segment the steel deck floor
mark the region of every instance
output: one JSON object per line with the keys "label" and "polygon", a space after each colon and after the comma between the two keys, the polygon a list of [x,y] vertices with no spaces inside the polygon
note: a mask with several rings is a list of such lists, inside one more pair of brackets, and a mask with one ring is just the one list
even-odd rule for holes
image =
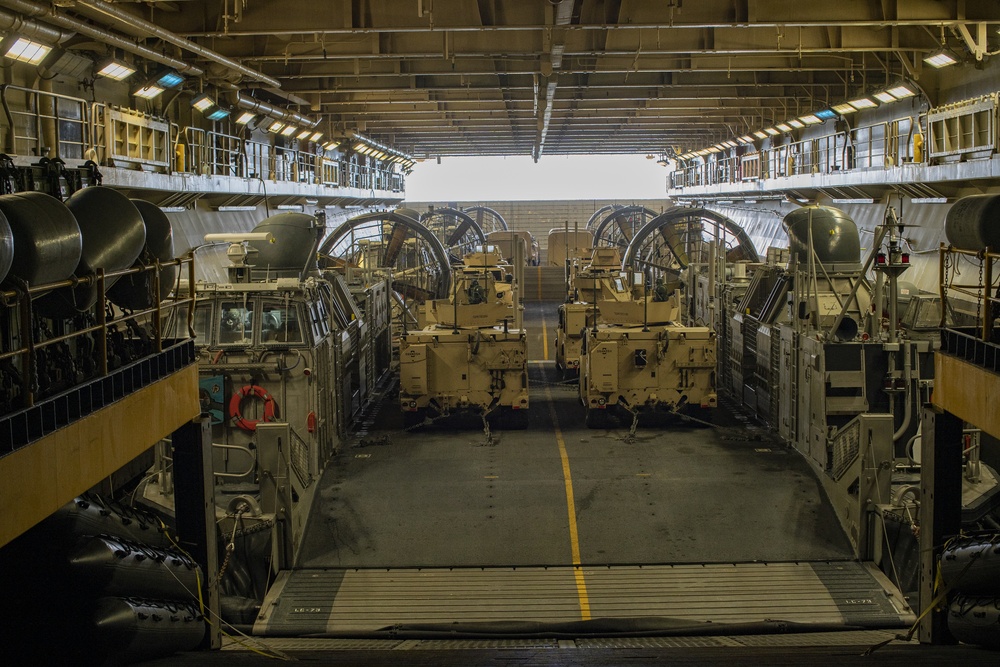
{"label": "steel deck floor", "polygon": [[[321,480],[295,572],[285,573],[265,602],[266,619],[257,630],[284,635],[323,632],[368,632],[401,623],[532,621],[563,623],[589,618],[581,609],[589,595],[592,618],[667,617],[692,621],[743,622],[767,619],[896,628],[911,617],[901,601],[894,607],[868,569],[850,561],[851,549],[811,470],[802,458],[722,407],[713,418],[717,427],[675,422],[643,424],[631,438],[627,426],[606,430],[587,430],[575,384],[561,383],[550,360],[557,303],[528,303],[531,404],[528,430],[484,433],[479,418],[444,421],[403,432],[396,402],[389,396],[327,469]],[[572,490],[575,513],[568,513],[567,489]]]}

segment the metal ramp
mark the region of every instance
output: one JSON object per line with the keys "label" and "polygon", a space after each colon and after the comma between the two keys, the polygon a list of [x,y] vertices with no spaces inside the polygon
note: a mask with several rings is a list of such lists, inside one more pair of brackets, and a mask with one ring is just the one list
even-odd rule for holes
{"label": "metal ramp", "polygon": [[835,562],[750,563],[596,567],[372,569],[303,569],[283,572],[267,596],[254,633],[266,636],[299,636],[312,634],[361,635],[382,632],[406,632],[408,627],[453,632],[483,630],[487,624],[499,624],[491,632],[539,624],[539,628],[565,626],[588,618],[645,620],[644,628],[654,628],[657,620],[677,624],[749,624],[778,621],[816,626],[873,629],[906,627],[914,621],[913,614],[898,593],[872,564],[845,561]]}
{"label": "metal ramp", "polygon": [[[561,266],[538,266],[536,267],[526,267],[524,274],[524,284],[522,288],[523,300],[528,301],[553,301],[560,303],[565,300],[566,294],[565,269]],[[555,309],[553,305],[552,310],[555,318]]]}

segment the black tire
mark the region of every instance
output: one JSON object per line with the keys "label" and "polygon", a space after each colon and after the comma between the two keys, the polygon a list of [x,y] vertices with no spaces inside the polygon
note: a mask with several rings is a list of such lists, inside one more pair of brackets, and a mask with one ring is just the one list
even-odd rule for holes
{"label": "black tire", "polygon": [[587,409],[586,418],[585,422],[588,429],[609,429],[610,418],[606,409]]}
{"label": "black tire", "polygon": [[528,424],[528,414],[527,410],[514,410],[510,407],[506,406],[500,406],[492,415],[490,421],[492,426],[501,430],[523,430],[527,428]]}
{"label": "black tire", "polygon": [[425,421],[426,409],[418,409],[415,411],[402,411],[403,419],[403,428],[411,428],[421,424]]}

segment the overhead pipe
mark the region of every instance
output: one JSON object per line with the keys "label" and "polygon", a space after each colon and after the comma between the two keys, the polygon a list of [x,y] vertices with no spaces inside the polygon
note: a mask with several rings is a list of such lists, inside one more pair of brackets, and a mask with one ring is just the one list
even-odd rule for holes
{"label": "overhead pipe", "polygon": [[0,9],[0,30],[19,34],[25,37],[32,38],[47,44],[60,44],[75,36],[75,32],[62,30]]}
{"label": "overhead pipe", "polygon": [[314,120],[299,113],[281,108],[254,98],[245,97],[238,91],[235,96],[236,104],[239,108],[270,117],[288,123],[293,123],[310,129],[314,129],[320,124],[320,120]]}
{"label": "overhead pipe", "polygon": [[220,64],[241,74],[251,80],[275,87],[280,89],[281,85],[278,80],[257,71],[181,36],[166,30],[155,24],[140,18],[103,0],[76,0],[75,6],[89,14],[97,13],[103,18],[110,19],[118,25],[133,29],[157,38],[191,52],[203,58]]}
{"label": "overhead pipe", "polygon": [[[539,109],[541,116],[538,121],[538,136],[533,157],[536,162],[540,158],[550,123],[557,83],[558,72],[561,68],[565,46],[559,33],[553,31],[553,43],[550,49],[545,69],[550,69],[543,108]],[[553,22],[554,26],[568,26],[571,21],[575,0],[562,0],[556,7]],[[545,70],[541,73],[545,76]]]}
{"label": "overhead pipe", "polygon": [[166,56],[154,50],[137,44],[130,39],[56,12],[49,7],[25,0],[0,0],[0,5],[24,15],[39,19],[43,22],[61,27],[91,38],[154,62],[168,66],[184,74],[191,76],[202,76],[205,71],[181,60]]}

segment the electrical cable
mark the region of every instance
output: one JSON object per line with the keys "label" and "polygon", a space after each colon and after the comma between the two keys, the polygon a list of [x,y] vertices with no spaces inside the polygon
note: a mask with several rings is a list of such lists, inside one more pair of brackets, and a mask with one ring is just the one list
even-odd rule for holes
{"label": "electrical cable", "polygon": [[[209,626],[216,627],[210,619],[209,614],[215,616],[219,624],[218,628],[221,633],[236,643],[250,651],[267,658],[293,662],[294,658],[280,651],[269,646],[258,638],[251,637],[223,619],[220,615],[205,606],[202,590],[203,589],[199,567],[195,571],[198,592],[194,593],[171,571],[167,569],[180,585],[192,598],[197,600],[202,617]],[[175,548],[196,563],[194,558],[178,544],[163,521],[159,520],[161,529]],[[254,647],[225,631],[222,626],[226,626],[245,639],[263,646],[265,650],[261,650]]]}

